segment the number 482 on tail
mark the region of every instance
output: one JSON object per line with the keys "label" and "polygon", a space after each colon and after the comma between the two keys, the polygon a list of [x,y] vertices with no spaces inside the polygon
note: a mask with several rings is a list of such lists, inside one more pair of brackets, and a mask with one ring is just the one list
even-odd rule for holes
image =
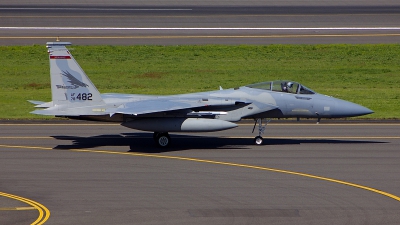
{"label": "number 482 on tail", "polygon": [[83,100],[83,101],[87,100],[91,101],[92,99],[92,93],[79,93],[76,97],[77,100]]}

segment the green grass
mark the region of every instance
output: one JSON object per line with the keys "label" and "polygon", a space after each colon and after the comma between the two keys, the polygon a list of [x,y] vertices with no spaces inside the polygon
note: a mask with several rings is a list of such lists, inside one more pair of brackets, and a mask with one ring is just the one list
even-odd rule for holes
{"label": "green grass", "polygon": [[[254,46],[243,45],[237,46],[214,45],[194,46],[71,46],[72,52],[75,58],[101,92],[137,93],[162,95],[214,90],[220,86],[228,88],[264,81],[281,79],[297,81],[318,92],[354,102],[372,109],[376,112],[363,118],[400,118],[400,89],[400,44],[381,44],[379,45],[276,45]],[[0,119],[50,118],[28,114],[35,109],[26,100],[30,99],[47,101],[51,100],[48,58],[45,46],[0,46],[0,58],[1,64],[0,79]]]}

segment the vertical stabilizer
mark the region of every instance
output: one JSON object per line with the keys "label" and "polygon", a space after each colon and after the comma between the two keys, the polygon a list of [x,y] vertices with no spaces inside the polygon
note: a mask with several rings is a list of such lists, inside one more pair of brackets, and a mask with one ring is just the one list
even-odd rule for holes
{"label": "vertical stabilizer", "polygon": [[63,105],[67,104],[72,106],[75,105],[82,105],[87,106],[104,104],[104,103],[99,92],[73,57],[66,47],[67,46],[72,44],[69,42],[48,42],[47,45],[49,55],[51,83],[52,99],[54,105]]}

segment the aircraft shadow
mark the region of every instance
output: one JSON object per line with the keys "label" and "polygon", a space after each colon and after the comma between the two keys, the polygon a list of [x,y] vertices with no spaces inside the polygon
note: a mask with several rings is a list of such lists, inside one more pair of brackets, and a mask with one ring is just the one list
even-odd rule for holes
{"label": "aircraft shadow", "polygon": [[[158,153],[198,149],[251,149],[253,145],[253,138],[234,138],[214,137],[172,134],[171,137],[171,145],[167,148],[161,148],[157,147],[152,138],[152,134],[146,133],[125,133],[123,134],[94,136],[90,137],[66,136],[51,136],[58,140],[68,140],[72,141],[72,144],[66,145],[59,145],[53,148],[56,149],[79,149],[100,147],[113,146],[129,146],[130,150],[127,152]],[[269,138],[265,137],[263,145],[265,146],[272,145],[288,145],[311,144],[352,144],[375,143],[385,143],[387,142],[356,140],[344,140],[322,139],[283,139]]]}

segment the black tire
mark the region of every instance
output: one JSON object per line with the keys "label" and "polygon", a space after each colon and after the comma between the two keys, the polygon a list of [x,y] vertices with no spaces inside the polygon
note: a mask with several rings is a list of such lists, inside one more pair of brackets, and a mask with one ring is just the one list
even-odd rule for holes
{"label": "black tire", "polygon": [[169,137],[168,133],[157,133],[159,134],[155,135],[155,141],[157,146],[163,148],[164,148],[169,146],[171,141],[170,136]]}
{"label": "black tire", "polygon": [[254,143],[257,145],[261,145],[263,142],[263,138],[261,136],[257,136],[256,138],[255,136]]}

